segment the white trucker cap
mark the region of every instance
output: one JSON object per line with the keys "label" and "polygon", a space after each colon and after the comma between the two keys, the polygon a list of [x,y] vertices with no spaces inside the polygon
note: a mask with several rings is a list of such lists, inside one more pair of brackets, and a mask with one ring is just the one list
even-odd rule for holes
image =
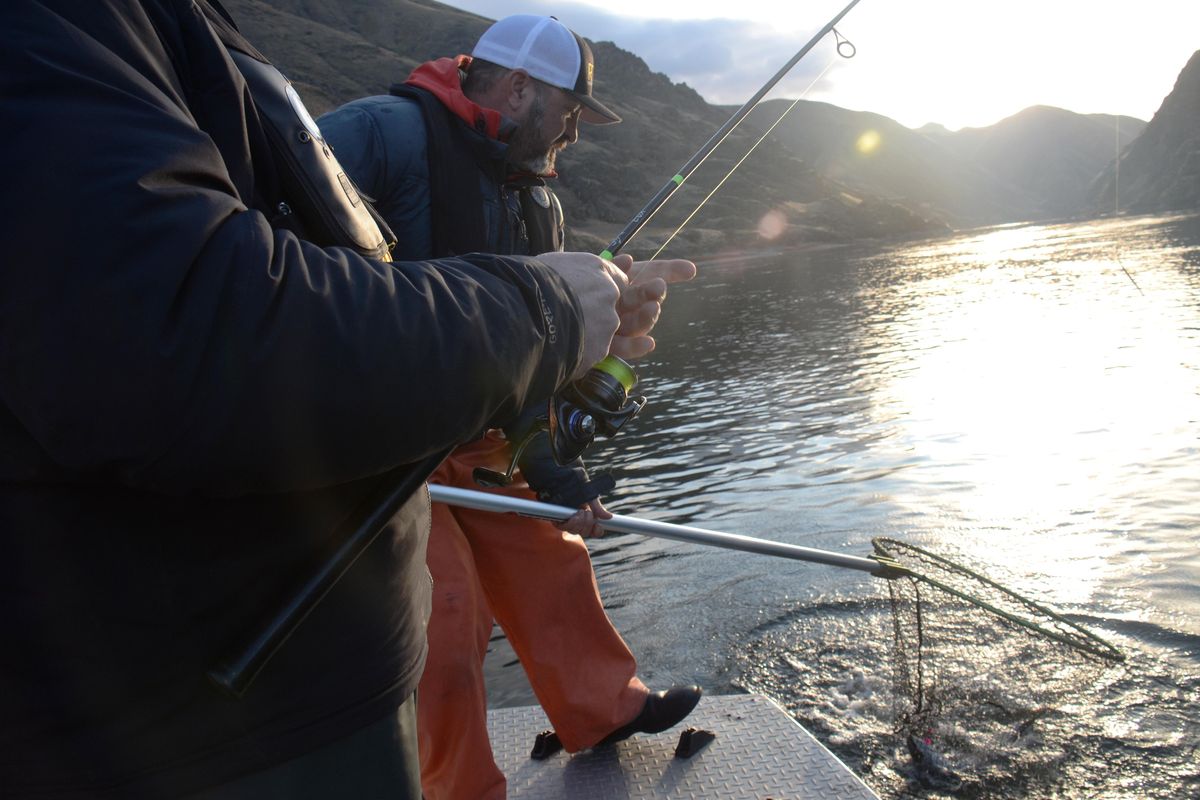
{"label": "white trucker cap", "polygon": [[509,69],[522,69],[535,79],[566,91],[582,104],[581,120],[593,124],[609,124],[622,121],[620,117],[592,97],[593,55],[586,42],[553,17],[518,14],[497,21],[481,36],[471,54],[473,58],[490,62]]}

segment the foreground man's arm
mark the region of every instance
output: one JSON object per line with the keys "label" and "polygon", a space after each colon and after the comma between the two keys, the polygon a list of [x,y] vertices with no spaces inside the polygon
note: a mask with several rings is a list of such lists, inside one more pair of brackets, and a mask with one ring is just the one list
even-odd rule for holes
{"label": "foreground man's arm", "polygon": [[[180,0],[11,0],[0,5],[0,123],[6,134],[0,159],[0,449],[0,613],[7,654],[0,664],[0,795],[87,799],[99,795],[174,797],[283,764],[368,727],[409,703],[424,661],[429,585],[424,556],[430,505],[419,491],[386,523],[382,534],[288,641],[240,701],[221,696],[206,685],[205,672],[327,554],[331,535],[378,487],[378,475],[438,452],[548,396],[604,350],[621,321],[614,307],[622,278],[590,255],[564,275],[537,259],[482,257],[387,265],[339,248],[321,248],[271,226],[271,151],[238,74],[195,3]],[[352,774],[344,774],[344,795],[357,796]]]}

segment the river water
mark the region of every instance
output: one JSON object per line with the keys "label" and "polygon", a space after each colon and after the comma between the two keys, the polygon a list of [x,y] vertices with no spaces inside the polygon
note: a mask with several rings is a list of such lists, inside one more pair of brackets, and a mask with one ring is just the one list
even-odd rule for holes
{"label": "river water", "polygon": [[[639,659],[641,676],[653,688],[694,681],[709,693],[764,692],[783,705],[883,797],[1168,798],[1200,796],[1200,247],[1200,216],[1174,216],[994,228],[883,248],[834,247],[785,253],[723,254],[703,263],[695,282],[673,289],[657,331],[659,348],[638,366],[650,405],[617,439],[593,450],[588,462],[612,467],[620,482],[608,507],[617,512],[861,555],[870,554],[872,537],[888,535],[967,561],[994,579],[1058,610],[1124,651],[1124,663],[1100,665],[1023,716],[1015,710],[1007,738],[954,719],[943,720],[944,760],[959,782],[939,785],[918,772],[895,726],[888,581],[839,569],[629,535],[611,535],[591,544],[596,573],[609,613]],[[493,705],[520,705],[535,701],[499,635],[487,665]],[[1038,689],[1022,663],[987,678],[1011,696]],[[959,635],[969,657],[987,664],[993,640],[985,624]]]}

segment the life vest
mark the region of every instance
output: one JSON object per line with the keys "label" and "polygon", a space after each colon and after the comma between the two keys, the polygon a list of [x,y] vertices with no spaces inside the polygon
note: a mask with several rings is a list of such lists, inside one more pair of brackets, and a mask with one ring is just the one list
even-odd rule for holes
{"label": "life vest", "polygon": [[[390,94],[413,101],[420,106],[425,126],[430,191],[433,256],[438,257],[473,252],[485,252],[495,248],[485,222],[482,174],[500,191],[514,193],[518,200],[517,208],[526,241],[524,253],[513,245],[514,254],[535,254],[562,250],[563,213],[559,202],[542,177],[526,174],[506,175],[507,166],[495,157],[495,144],[498,134],[497,120],[469,101],[460,102],[457,114],[454,101],[447,102],[445,90],[436,93],[425,87],[435,85],[427,79],[421,86],[411,82],[392,85]],[[461,114],[469,114],[474,118],[471,125]],[[502,196],[501,205],[508,210],[508,204]],[[458,67],[453,65],[455,80]]]}
{"label": "life vest", "polygon": [[267,189],[265,212],[274,227],[290,229],[302,238],[320,246],[344,246],[370,258],[388,261],[396,238],[371,205],[364,199],[341,167],[291,83],[255,48],[241,35],[224,9],[214,0],[199,5],[244,79],[263,128],[271,144],[269,160],[274,173],[275,190]]}
{"label": "life vest", "polygon": [[545,179],[533,176],[522,176],[509,179],[509,186],[516,187],[522,212],[522,217],[530,244],[530,254],[536,254],[562,250],[564,246],[563,237],[563,212],[556,194],[545,185]]}

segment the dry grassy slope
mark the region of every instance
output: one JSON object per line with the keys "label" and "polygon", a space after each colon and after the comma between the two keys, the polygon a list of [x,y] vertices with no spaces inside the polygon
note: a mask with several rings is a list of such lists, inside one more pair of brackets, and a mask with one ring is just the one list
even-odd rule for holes
{"label": "dry grassy slope", "polygon": [[[490,20],[428,0],[224,0],[244,33],[294,81],[315,116],[359,96],[382,93],[423,60],[467,51]],[[557,187],[568,215],[572,245],[592,250],[607,242],[734,111],[709,105],[690,88],[651,71],[640,58],[607,42],[593,43],[597,64],[594,92],[624,117],[622,125],[584,128],[583,137],[560,159]],[[808,165],[780,143],[767,140],[692,221],[679,241],[681,251],[712,250],[755,243],[759,221],[772,208],[786,214],[792,224],[775,245],[812,240],[829,241],[930,232],[942,229],[897,205],[885,203],[860,190],[852,192],[817,175]],[[702,199],[757,137],[747,130],[736,133],[690,180],[629,250],[637,254],[658,241]]]}
{"label": "dry grassy slope", "polygon": [[437,5],[406,0],[334,0],[330,2],[308,2],[304,0],[226,0],[225,4],[245,34],[296,83],[315,116],[357,97],[384,92],[391,83],[402,80],[416,65],[464,35],[478,35],[489,23],[483,18]]}
{"label": "dry grassy slope", "polygon": [[1090,183],[1114,160],[1117,148],[1126,146],[1145,128],[1146,122],[1129,117],[1100,114],[1080,114],[1053,107],[1033,106],[986,128],[961,130],[950,136],[949,143],[953,149],[999,182],[1029,199],[1021,209],[1024,218],[1050,218],[1076,215],[1086,210]]}

